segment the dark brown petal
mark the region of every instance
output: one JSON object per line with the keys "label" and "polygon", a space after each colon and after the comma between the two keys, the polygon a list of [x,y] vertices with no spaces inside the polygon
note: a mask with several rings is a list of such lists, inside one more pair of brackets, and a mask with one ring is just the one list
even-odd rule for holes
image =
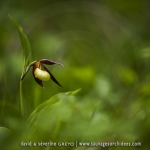
{"label": "dark brown petal", "polygon": [[42,87],[44,87],[42,81],[35,77],[34,74],[34,69],[35,71],[34,67],[32,71],[35,81]]}
{"label": "dark brown petal", "polygon": [[63,64],[56,62],[55,62],[51,60],[45,59],[41,59],[40,62],[44,64],[51,65],[57,64],[63,66],[65,66]]}
{"label": "dark brown petal", "polygon": [[26,72],[25,73],[21,78],[22,81],[23,79],[28,72],[31,66],[33,66],[36,61],[34,61],[30,63],[26,68]]}
{"label": "dark brown petal", "polygon": [[54,77],[48,69],[44,66],[44,69],[50,74],[50,78],[57,84],[62,87],[59,83]]}

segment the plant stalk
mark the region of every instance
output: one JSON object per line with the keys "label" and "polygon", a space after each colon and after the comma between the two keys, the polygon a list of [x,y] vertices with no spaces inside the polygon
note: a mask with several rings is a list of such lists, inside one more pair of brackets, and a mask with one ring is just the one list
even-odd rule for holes
{"label": "plant stalk", "polygon": [[22,85],[22,80],[20,80],[20,106],[22,117],[23,119],[24,117],[24,105],[23,98]]}

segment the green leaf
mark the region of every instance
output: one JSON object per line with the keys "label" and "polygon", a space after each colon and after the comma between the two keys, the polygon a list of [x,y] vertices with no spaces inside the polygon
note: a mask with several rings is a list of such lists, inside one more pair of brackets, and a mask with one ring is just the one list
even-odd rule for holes
{"label": "green leaf", "polygon": [[62,101],[64,101],[69,98],[71,98],[68,96],[72,96],[76,94],[81,90],[79,88],[78,90],[64,93],[60,93],[52,97],[48,100],[39,105],[31,114],[28,119],[28,121],[30,128],[29,135],[31,135],[39,124],[42,122],[43,123],[42,121],[41,121],[44,116],[50,117],[50,115],[54,115],[51,112],[52,109],[57,106],[62,106],[61,103],[62,105]]}
{"label": "green leaf", "polygon": [[73,96],[77,94],[81,89],[81,88],[74,91],[67,92],[66,95],[72,95]]}
{"label": "green leaf", "polygon": [[15,26],[17,30],[20,40],[22,48],[23,53],[24,65],[23,63],[22,77],[25,72],[25,70],[28,64],[30,55],[31,54],[31,50],[29,42],[27,37],[24,33],[22,27],[9,15],[8,15],[10,19]]}

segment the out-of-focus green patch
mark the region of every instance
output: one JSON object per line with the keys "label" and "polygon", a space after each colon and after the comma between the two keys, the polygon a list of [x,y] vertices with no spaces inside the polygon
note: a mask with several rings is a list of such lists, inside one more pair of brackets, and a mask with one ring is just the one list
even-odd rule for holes
{"label": "out-of-focus green patch", "polygon": [[129,118],[134,118],[135,121],[140,122],[144,121],[146,118],[147,116],[148,118],[146,111],[146,109],[142,109],[146,106],[142,105],[145,103],[143,103],[139,100],[132,102],[129,107],[128,110],[127,114],[129,115]]}
{"label": "out-of-focus green patch", "polygon": [[67,76],[66,80],[64,80],[66,84],[66,87],[73,88],[71,87],[76,88],[81,88],[82,90],[81,92],[82,94],[88,92],[93,86],[95,82],[96,74],[95,69],[89,66],[80,67],[82,66],[77,67],[71,66],[72,67],[68,67],[68,69],[66,71]]}
{"label": "out-of-focus green patch", "polygon": [[0,148],[3,149],[3,143],[10,134],[11,132],[12,131],[5,127],[0,127]]}
{"label": "out-of-focus green patch", "polygon": [[[4,66],[1,60],[0,61],[0,76],[2,77],[3,72],[4,70]],[[2,79],[3,78],[0,78],[0,82]]]}
{"label": "out-of-focus green patch", "polygon": [[8,128],[4,127],[0,127],[0,139],[5,138],[5,136],[9,134],[10,130]]}
{"label": "out-of-focus green patch", "polygon": [[75,69],[73,66],[72,71],[72,73],[73,77],[74,77],[80,81],[84,83],[89,83],[90,85],[92,81],[93,83],[93,79],[95,79],[95,74],[94,70],[90,67],[77,67],[79,68],[75,67]]}
{"label": "out-of-focus green patch", "polygon": [[147,83],[139,85],[138,90],[141,95],[142,93],[142,96],[150,96],[150,84]]}
{"label": "out-of-focus green patch", "polygon": [[126,11],[124,12],[129,11],[130,13],[131,9],[133,11],[134,10],[135,11],[139,11],[141,9],[142,1],[138,1],[138,2],[135,0],[133,0],[130,4],[125,1],[122,2],[118,0],[114,0],[113,2],[108,0],[105,2],[109,4],[109,6],[110,6],[114,8],[114,10],[122,11]]}
{"label": "out-of-focus green patch", "polygon": [[[15,126],[17,125],[13,123],[16,122],[12,120],[15,119],[15,118],[19,120],[20,118],[21,120],[21,115],[19,109],[18,110],[17,106],[15,106],[13,102],[7,100],[7,99],[2,103],[0,103],[0,111],[1,109],[0,113],[1,119],[1,123],[6,125],[9,129],[14,129],[14,130],[19,127]],[[12,114],[14,115],[9,115]]]}
{"label": "out-of-focus green patch", "polygon": [[111,85],[111,84],[107,77],[106,77],[103,75],[99,75],[95,81],[95,89],[100,97],[104,97],[108,95],[109,93],[110,95]]}
{"label": "out-of-focus green patch", "polygon": [[150,47],[146,48],[142,50],[141,51],[140,55],[144,58],[150,58]]}
{"label": "out-of-focus green patch", "polygon": [[135,84],[138,78],[138,77],[135,71],[130,68],[122,66],[120,66],[120,68],[119,66],[117,70],[118,74],[118,78],[122,81],[123,84],[127,86],[131,86]]}
{"label": "out-of-focus green patch", "polygon": [[[41,33],[37,32],[38,36],[36,38],[36,44],[34,45],[33,54],[33,56],[35,52],[37,56],[39,57],[35,59],[41,59],[41,57],[44,58],[42,57],[47,57],[47,53],[49,55],[49,59],[53,58],[54,60],[57,59],[58,59],[58,53],[60,54],[62,53],[63,55],[63,48],[64,50],[63,46],[64,39],[60,38],[52,32],[53,33],[49,32],[51,33],[48,32],[44,33],[43,32]],[[33,40],[35,40],[34,38]]]}

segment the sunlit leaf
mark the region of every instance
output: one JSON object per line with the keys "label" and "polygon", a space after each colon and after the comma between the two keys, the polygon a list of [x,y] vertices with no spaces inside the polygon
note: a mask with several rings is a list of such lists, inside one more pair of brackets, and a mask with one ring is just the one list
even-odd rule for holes
{"label": "sunlit leaf", "polygon": [[8,15],[10,19],[15,26],[19,35],[20,40],[22,48],[23,53],[24,65],[23,63],[22,77],[25,72],[26,66],[28,65],[29,59],[31,52],[31,50],[29,42],[27,37],[24,33],[22,27],[9,15]]}

